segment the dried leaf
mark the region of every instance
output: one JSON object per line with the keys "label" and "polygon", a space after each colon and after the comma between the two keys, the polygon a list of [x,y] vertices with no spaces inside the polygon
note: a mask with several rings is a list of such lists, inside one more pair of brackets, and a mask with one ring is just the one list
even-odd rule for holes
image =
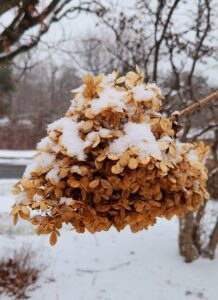
{"label": "dried leaf", "polygon": [[99,179],[95,179],[91,181],[90,180],[89,187],[90,188],[94,189],[99,186],[100,182],[100,180]]}
{"label": "dried leaf", "polygon": [[51,246],[54,246],[57,242],[57,235],[55,231],[51,231],[53,232],[51,233],[49,241]]}
{"label": "dried leaf", "polygon": [[130,169],[136,169],[138,167],[138,163],[137,159],[136,159],[132,157],[129,159],[128,166]]}
{"label": "dried leaf", "polygon": [[85,132],[87,132],[91,130],[93,125],[93,121],[91,120],[87,121],[81,126],[81,129]]}
{"label": "dried leaf", "polygon": [[122,167],[123,165],[123,167],[128,165],[130,158],[130,156],[128,152],[125,152],[120,158],[119,163]]}
{"label": "dried leaf", "polygon": [[119,161],[117,164],[112,166],[111,171],[113,174],[120,174],[123,170],[124,169],[119,163]]}

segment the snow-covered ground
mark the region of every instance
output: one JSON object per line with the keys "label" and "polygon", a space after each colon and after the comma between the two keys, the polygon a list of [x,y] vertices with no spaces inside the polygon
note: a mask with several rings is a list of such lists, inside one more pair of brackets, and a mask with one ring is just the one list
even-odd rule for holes
{"label": "snow-covered ground", "polygon": [[36,152],[35,150],[0,150],[0,164],[20,165],[24,165],[28,164],[31,160],[31,159]]}
{"label": "snow-covered ground", "polygon": [[[18,225],[14,227],[9,216],[9,209],[14,200],[9,190],[16,180],[0,180],[0,238],[1,256],[24,245],[31,246],[38,254],[39,258],[37,262],[46,264],[46,268],[35,291],[30,292],[30,299],[37,300],[67,300],[71,299],[80,300],[120,300],[124,299],[129,300],[190,300],[218,300],[218,287],[217,283],[218,273],[218,259],[212,262],[206,259],[201,259],[191,264],[184,263],[178,252],[177,242],[178,222],[176,218],[171,221],[159,220],[158,224],[145,231],[133,235],[128,229],[118,233],[114,230],[93,235],[89,234],[78,234],[66,228],[62,230],[61,237],[54,248],[49,245],[47,236],[35,236],[31,225],[25,222],[20,221]],[[0,300],[7,300],[7,296],[0,296]]]}

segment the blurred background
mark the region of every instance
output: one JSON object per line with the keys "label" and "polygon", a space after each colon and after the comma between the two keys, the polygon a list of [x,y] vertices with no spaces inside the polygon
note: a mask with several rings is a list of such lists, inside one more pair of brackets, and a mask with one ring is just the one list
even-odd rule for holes
{"label": "blurred background", "polygon": [[[1,0],[0,5],[0,179],[0,196],[8,198],[10,183],[5,179],[19,178],[34,152],[37,143],[46,133],[47,124],[63,116],[69,106],[72,99],[71,90],[80,85],[84,74],[109,73],[116,69],[122,74],[139,66],[144,73],[147,82],[156,82],[161,89],[165,97],[163,110],[165,114],[169,115],[193,103],[217,90],[218,84],[218,0],[127,0],[96,0],[92,1],[68,0]],[[203,206],[197,214],[190,213],[177,224],[180,229],[174,234],[179,236],[180,253],[188,263],[203,255],[214,259],[218,242],[218,219],[217,214],[218,182],[218,100],[183,120],[183,127],[178,136],[182,142],[203,140],[212,147],[207,163],[209,171],[208,187],[211,197],[209,209]],[[209,296],[203,291],[193,294],[193,290],[184,292],[182,299],[215,299],[215,287],[211,285]],[[161,297],[159,293],[155,299],[175,299],[166,293],[166,298]],[[100,293],[101,297],[92,299],[111,299]],[[135,296],[131,299],[148,299],[140,296]],[[112,299],[121,299],[122,295]]]}

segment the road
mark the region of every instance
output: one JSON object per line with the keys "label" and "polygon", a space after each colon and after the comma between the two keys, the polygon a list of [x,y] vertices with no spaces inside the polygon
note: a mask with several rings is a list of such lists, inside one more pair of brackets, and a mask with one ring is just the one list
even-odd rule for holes
{"label": "road", "polygon": [[4,164],[0,164],[0,179],[5,178],[3,179],[12,178],[18,178],[22,177],[22,175],[24,171],[26,166],[24,165],[14,165]]}

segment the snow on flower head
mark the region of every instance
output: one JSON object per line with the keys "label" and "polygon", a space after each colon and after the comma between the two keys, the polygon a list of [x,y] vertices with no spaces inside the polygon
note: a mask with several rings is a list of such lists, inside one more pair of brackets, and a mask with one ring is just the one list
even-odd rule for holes
{"label": "snow on flower head", "polygon": [[208,195],[206,188],[207,171],[204,164],[207,148],[203,144],[181,143],[176,139],[176,134],[172,120],[161,113],[163,96],[159,87],[154,83],[145,83],[143,73],[137,68],[136,72],[130,71],[125,76],[119,77],[117,72],[107,75],[101,74],[95,77],[88,75],[84,77],[82,86],[73,91],[74,98],[69,109],[63,117],[48,126],[47,135],[37,146],[38,151],[32,162],[28,165],[21,180],[14,186],[14,192],[19,195],[12,211],[16,223],[18,215],[25,219],[29,219],[29,209],[39,211],[39,215],[31,219],[32,223],[37,226],[37,234],[51,234],[50,241],[52,245],[56,242],[59,231],[63,223],[71,224],[80,234],[86,230],[92,233],[103,230],[108,230],[112,225],[120,231],[129,225],[134,233],[156,223],[157,217],[163,217],[170,218],[175,215],[182,216],[185,212],[196,210]]}

